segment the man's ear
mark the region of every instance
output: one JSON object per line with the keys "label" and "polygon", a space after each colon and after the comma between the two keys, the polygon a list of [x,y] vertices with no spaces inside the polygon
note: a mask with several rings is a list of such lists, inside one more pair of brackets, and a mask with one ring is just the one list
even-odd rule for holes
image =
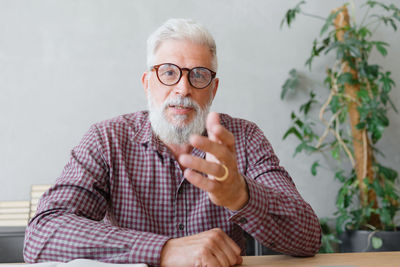
{"label": "man's ear", "polygon": [[142,84],[146,95],[147,95],[148,89],[149,75],[149,71],[148,73],[147,71],[143,73],[141,79]]}
{"label": "man's ear", "polygon": [[214,100],[217,90],[218,90],[219,80],[220,79],[216,78],[214,80],[214,88],[212,90],[213,98]]}

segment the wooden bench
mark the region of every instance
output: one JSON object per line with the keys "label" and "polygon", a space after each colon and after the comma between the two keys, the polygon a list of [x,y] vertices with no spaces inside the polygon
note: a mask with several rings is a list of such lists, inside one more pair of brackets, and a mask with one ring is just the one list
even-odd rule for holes
{"label": "wooden bench", "polygon": [[30,204],[30,208],[29,219],[30,219],[34,216],[37,209],[38,203],[40,198],[43,194],[46,191],[52,186],[47,184],[43,184],[41,185],[32,185],[31,188]]}
{"label": "wooden bench", "polygon": [[26,226],[28,222],[29,218],[30,206],[30,202],[28,201],[1,201],[0,204],[0,226]]}

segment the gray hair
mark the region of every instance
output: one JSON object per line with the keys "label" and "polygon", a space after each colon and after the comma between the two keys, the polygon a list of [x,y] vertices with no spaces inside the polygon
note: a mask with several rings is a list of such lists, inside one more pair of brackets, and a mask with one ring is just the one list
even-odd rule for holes
{"label": "gray hair", "polygon": [[208,46],[212,56],[212,67],[214,71],[217,71],[218,64],[217,60],[216,49],[216,45],[213,37],[205,27],[200,24],[188,19],[174,19],[176,18],[168,20],[162,25],[153,33],[149,37],[147,41],[147,67],[149,68],[156,63],[154,61],[154,56],[163,41],[170,40],[187,40],[197,44],[204,45]]}

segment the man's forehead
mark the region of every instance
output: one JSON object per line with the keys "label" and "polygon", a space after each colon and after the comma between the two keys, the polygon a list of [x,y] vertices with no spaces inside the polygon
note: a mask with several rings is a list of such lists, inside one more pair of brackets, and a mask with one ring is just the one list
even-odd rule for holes
{"label": "man's forehead", "polygon": [[174,63],[179,65],[183,63],[188,64],[194,66],[184,66],[187,67],[192,67],[201,65],[210,68],[212,60],[212,55],[210,50],[207,45],[203,44],[196,43],[188,40],[166,40],[161,43],[157,49],[155,53],[155,64],[166,63]]}

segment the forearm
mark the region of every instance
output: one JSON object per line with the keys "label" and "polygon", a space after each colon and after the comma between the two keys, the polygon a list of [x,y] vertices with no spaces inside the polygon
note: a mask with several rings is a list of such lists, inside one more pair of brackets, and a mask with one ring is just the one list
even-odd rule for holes
{"label": "forearm", "polygon": [[58,212],[37,217],[28,227],[26,233],[24,251],[24,260],[29,263],[48,261],[59,261],[64,262],[79,258],[89,258],[105,262],[124,263],[135,263],[142,262],[152,265],[159,265],[161,250],[168,237],[121,228],[109,225],[99,221],[95,221],[72,214],[62,214]]}
{"label": "forearm", "polygon": [[284,193],[262,184],[252,179],[247,178],[250,198],[246,206],[231,217],[232,221],[240,225],[242,228],[265,246],[277,251],[287,254],[298,256],[311,256],[318,252],[320,245],[321,233],[318,219],[311,207],[297,194]]}

